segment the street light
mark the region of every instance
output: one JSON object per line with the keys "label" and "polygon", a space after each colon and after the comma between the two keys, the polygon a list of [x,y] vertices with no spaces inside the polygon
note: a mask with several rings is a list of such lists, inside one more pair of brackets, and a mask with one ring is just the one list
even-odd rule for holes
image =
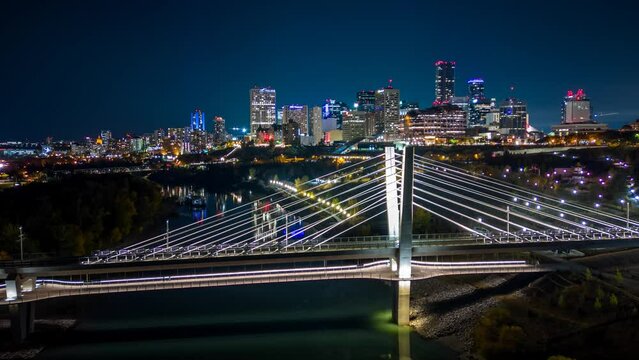
{"label": "street light", "polygon": [[23,235],[22,226],[19,226],[19,233],[20,251],[20,255],[21,261],[24,261],[23,243]]}
{"label": "street light", "polygon": [[167,218],[166,223],[166,248],[168,252],[169,244],[169,221]]}

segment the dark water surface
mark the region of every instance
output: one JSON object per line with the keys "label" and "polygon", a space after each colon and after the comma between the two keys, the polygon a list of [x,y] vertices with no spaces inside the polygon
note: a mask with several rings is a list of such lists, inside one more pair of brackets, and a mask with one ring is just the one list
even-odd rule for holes
{"label": "dark water surface", "polygon": [[308,282],[115,294],[52,300],[39,304],[38,312],[44,313],[58,307],[72,308],[78,319],[78,326],[64,337],[64,343],[46,348],[38,358],[45,359],[267,359],[400,359],[399,343],[404,344],[402,354],[413,359],[454,359],[455,354],[440,344],[423,340],[413,333],[400,332],[390,321],[392,299],[390,286],[382,282],[370,280],[342,280],[343,281]]}

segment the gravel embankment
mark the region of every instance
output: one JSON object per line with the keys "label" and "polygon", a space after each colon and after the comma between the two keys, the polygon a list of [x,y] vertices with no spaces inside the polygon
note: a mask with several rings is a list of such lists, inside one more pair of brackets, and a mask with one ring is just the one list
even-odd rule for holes
{"label": "gravel embankment", "polygon": [[470,358],[470,353],[473,343],[473,332],[474,326],[482,315],[489,309],[497,305],[500,297],[505,293],[498,288],[514,282],[517,288],[504,290],[508,294],[516,294],[518,289],[529,282],[518,284],[513,280],[515,275],[493,275],[482,278],[459,279],[447,278],[437,278],[413,282],[411,292],[411,326],[424,338],[437,339],[454,350],[459,352],[461,358]]}

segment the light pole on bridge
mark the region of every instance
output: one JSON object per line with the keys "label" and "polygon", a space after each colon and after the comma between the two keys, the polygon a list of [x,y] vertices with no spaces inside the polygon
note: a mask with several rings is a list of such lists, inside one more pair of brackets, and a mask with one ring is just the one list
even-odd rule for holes
{"label": "light pole on bridge", "polygon": [[169,221],[167,218],[166,223],[166,249],[168,252],[169,244]]}
{"label": "light pole on bridge", "polygon": [[19,226],[19,233],[20,251],[20,257],[21,261],[24,261],[23,243],[23,233],[22,226]]}

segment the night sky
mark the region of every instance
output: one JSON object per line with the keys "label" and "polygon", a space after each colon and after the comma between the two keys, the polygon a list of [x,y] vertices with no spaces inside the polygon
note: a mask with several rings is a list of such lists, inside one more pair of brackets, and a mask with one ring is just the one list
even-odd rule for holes
{"label": "night sky", "polygon": [[190,113],[196,106],[204,110],[209,120],[216,114],[227,118],[227,126],[248,126],[248,89],[256,84],[275,87],[279,105],[290,103],[318,105],[330,97],[352,104],[357,90],[381,88],[392,78],[404,101],[419,101],[423,108],[434,99],[434,61],[441,59],[456,60],[456,95],[466,95],[466,80],[473,77],[485,78],[487,96],[502,99],[509,96],[509,85],[515,85],[515,96],[528,101],[532,125],[546,130],[559,121],[561,100],[567,89],[583,88],[591,98],[595,112],[619,112],[617,116],[601,118],[616,127],[639,117],[639,30],[636,18],[639,6],[633,1],[507,1],[399,1],[395,0],[285,1],[271,0],[251,1],[57,1],[3,0],[0,4],[0,140],[41,140],[46,136],[68,139],[97,135],[100,129],[111,129],[117,137],[126,132],[141,134],[157,128],[188,126]]}

